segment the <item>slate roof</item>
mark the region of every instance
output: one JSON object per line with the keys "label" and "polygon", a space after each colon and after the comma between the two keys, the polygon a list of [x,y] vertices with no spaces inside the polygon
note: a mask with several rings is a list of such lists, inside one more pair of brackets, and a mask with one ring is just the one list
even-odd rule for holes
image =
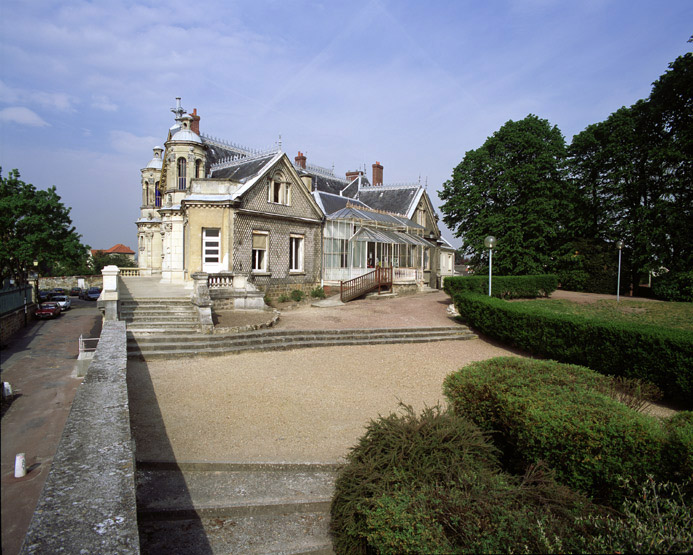
{"label": "slate roof", "polygon": [[[300,176],[310,175],[312,179],[312,191],[319,191],[333,194],[339,196],[341,191],[345,189],[349,184],[347,181],[336,176],[332,177],[321,174],[308,171],[304,169],[297,170]],[[355,196],[356,190],[352,196]]]}
{"label": "slate roof", "polygon": [[228,179],[236,182],[243,183],[258,173],[277,153],[270,153],[264,156],[245,160],[241,160],[229,167],[220,169],[213,170],[211,174],[212,178]]}
{"label": "slate roof", "polygon": [[421,185],[415,185],[391,186],[371,186],[359,188],[357,199],[374,209],[403,214],[408,214],[413,204],[417,200]]}
{"label": "slate roof", "polygon": [[367,206],[355,199],[319,191],[314,191],[312,194],[316,201],[323,211],[324,213],[328,215],[338,211],[346,207],[347,203],[365,208],[369,208]]}

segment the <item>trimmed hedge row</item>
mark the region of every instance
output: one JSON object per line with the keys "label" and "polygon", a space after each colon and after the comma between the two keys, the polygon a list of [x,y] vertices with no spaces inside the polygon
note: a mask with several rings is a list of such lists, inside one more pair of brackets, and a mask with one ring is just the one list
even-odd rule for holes
{"label": "trimmed hedge row", "polygon": [[[507,299],[547,297],[557,288],[558,280],[556,275],[548,274],[544,275],[512,276],[493,276],[491,292],[493,297]],[[444,290],[451,296],[460,292],[470,292],[488,295],[488,277],[480,276],[457,276],[444,278]]]}
{"label": "trimmed hedge row", "polygon": [[[445,378],[444,392],[456,414],[473,422],[487,432],[495,432],[494,441],[503,453],[504,468],[512,472],[522,472],[530,465],[542,460],[555,471],[558,481],[587,495],[595,500],[617,506],[622,494],[618,487],[618,476],[629,477],[640,483],[650,474],[664,480],[686,476],[693,453],[690,437],[693,426],[683,418],[666,426],[656,418],[636,412],[606,395],[611,380],[585,367],[514,357],[501,357],[469,365]],[[675,459],[669,456],[672,451],[678,455]]]}
{"label": "trimmed hedge row", "polygon": [[457,293],[453,297],[456,308],[469,325],[484,334],[539,356],[588,367],[603,374],[636,378],[654,383],[661,389],[667,399],[683,403],[686,408],[693,408],[693,333],[683,330],[670,330],[641,325],[592,320],[583,316],[551,313],[542,308],[541,303],[508,303],[501,300],[472,293]]}

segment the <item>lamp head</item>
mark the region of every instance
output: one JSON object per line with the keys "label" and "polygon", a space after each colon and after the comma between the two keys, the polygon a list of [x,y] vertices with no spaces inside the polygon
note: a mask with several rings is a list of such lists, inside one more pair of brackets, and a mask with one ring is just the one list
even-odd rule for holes
{"label": "lamp head", "polygon": [[616,242],[616,248],[621,251],[624,245],[623,241],[620,240]]}
{"label": "lamp head", "polygon": [[496,245],[496,238],[493,236],[487,236],[484,241],[484,245],[489,249],[493,249]]}

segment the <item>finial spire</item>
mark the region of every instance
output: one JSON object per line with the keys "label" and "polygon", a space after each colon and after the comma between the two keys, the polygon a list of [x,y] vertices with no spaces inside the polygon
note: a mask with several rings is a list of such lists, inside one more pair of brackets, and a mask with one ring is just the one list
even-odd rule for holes
{"label": "finial spire", "polygon": [[176,107],[170,109],[175,115],[176,113],[176,121],[180,121],[180,120],[185,112],[186,111],[182,108],[181,101],[181,97],[176,97]]}

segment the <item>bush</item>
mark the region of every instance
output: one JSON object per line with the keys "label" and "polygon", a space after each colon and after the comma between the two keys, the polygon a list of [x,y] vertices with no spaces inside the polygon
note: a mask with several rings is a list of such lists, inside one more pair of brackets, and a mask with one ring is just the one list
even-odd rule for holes
{"label": "bush", "polygon": [[281,303],[288,302],[290,299],[287,295],[283,294],[281,294],[278,298],[278,302]]}
{"label": "bush", "polygon": [[271,298],[267,295],[264,295],[263,300],[266,305],[271,307],[272,305],[273,307],[273,302]]}
{"label": "bush", "polygon": [[438,408],[425,409],[418,419],[410,407],[405,407],[401,415],[393,414],[369,423],[366,433],[347,456],[347,465],[340,471],[331,510],[333,542],[336,553],[356,554],[509,552],[521,546],[530,552],[548,551],[543,536],[560,537],[570,547],[582,533],[574,530],[576,516],[590,514],[592,507],[586,500],[555,482],[549,472],[541,465],[531,468],[522,479],[500,472],[495,449],[478,427],[452,413]]}
{"label": "bush", "polygon": [[512,357],[503,357],[471,364],[448,376],[444,383],[444,392],[456,414],[469,419],[488,432],[495,431],[494,441],[502,452],[504,468],[516,473],[541,460],[554,470],[558,481],[587,495],[596,500],[611,503],[618,500],[615,486],[617,476],[631,476],[641,481],[648,473],[658,475],[662,470],[662,453],[666,443],[666,435],[660,422],[654,418],[636,412],[603,394],[609,387],[609,379],[583,367]]}
{"label": "bush", "polygon": [[326,298],[325,290],[321,287],[317,287],[312,290],[310,294],[312,298],[317,298],[322,299]]}
{"label": "bush", "polygon": [[550,358],[563,362],[586,366],[604,374],[640,379],[653,383],[661,389],[667,399],[681,402],[687,407],[693,406],[693,333],[684,330],[668,329],[622,322],[610,322],[591,319],[583,316],[554,313],[543,307],[541,303],[508,303],[501,300],[471,293],[458,293],[453,297],[457,309],[464,320],[477,331],[538,356]]}
{"label": "bush", "polygon": [[[524,298],[533,298],[550,295],[556,289],[558,281],[556,275],[545,275],[521,276],[493,276],[492,283],[492,297],[509,299]],[[488,277],[480,276],[457,276],[444,278],[444,290],[451,296],[459,292],[470,292],[488,295]]]}
{"label": "bush", "polygon": [[627,493],[621,511],[622,515],[596,515],[578,518],[578,524],[585,524],[594,530],[584,538],[581,550],[588,553],[693,553],[693,520],[690,503],[685,497],[677,484],[659,483],[650,477],[637,486],[628,480],[622,481]]}
{"label": "bush", "polygon": [[652,292],[656,298],[667,301],[680,302],[693,302],[693,272],[668,272],[654,279],[652,283]]}
{"label": "bush", "polygon": [[[574,291],[614,294],[617,286],[618,256],[613,244],[594,239],[577,239],[564,247],[563,254],[557,257],[554,268],[562,289]],[[630,271],[626,259],[622,270],[621,293],[625,292],[629,289],[628,276]]]}
{"label": "bush", "polygon": [[[670,479],[674,481],[680,481],[693,478],[693,412],[689,411],[681,411],[665,421],[666,430],[668,434],[667,443],[667,447],[665,451],[665,459]],[[686,492],[690,499],[693,499],[693,479],[688,484]]]}
{"label": "bush", "polygon": [[299,302],[303,299],[305,295],[303,291],[297,289],[291,291],[290,296],[293,301]]}

